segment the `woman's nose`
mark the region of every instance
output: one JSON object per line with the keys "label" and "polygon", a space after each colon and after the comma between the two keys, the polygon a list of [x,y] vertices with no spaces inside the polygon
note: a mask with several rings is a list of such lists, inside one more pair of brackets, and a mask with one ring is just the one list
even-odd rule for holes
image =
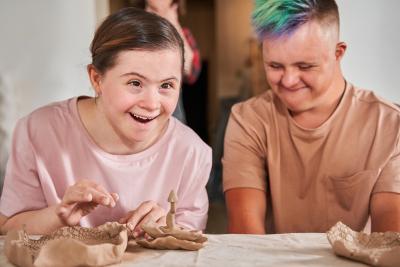
{"label": "woman's nose", "polygon": [[161,105],[160,102],[159,96],[160,98],[160,96],[157,89],[152,89],[152,88],[146,90],[143,95],[143,99],[140,101],[139,105],[140,107],[148,110],[149,111],[153,111],[159,109]]}

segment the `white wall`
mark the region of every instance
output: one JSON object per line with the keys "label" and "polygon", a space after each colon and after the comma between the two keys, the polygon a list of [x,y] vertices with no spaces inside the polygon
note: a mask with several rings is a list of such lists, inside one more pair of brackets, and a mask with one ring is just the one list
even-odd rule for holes
{"label": "white wall", "polygon": [[99,16],[107,15],[107,6],[108,0],[70,0],[66,1],[56,0],[19,0],[15,1],[7,0],[0,0],[0,138],[0,173],[4,171],[5,163],[8,158],[8,152],[10,147],[11,135],[17,120],[39,107],[52,102],[64,100],[79,95],[94,95],[86,74],[86,65],[90,63],[90,55],[89,48]]}
{"label": "white wall", "polygon": [[398,13],[400,9],[400,0],[336,0],[338,4],[341,20],[341,41],[347,42],[348,48],[342,63],[344,76],[350,82],[357,86],[374,91],[377,94],[393,102],[400,103],[400,85],[398,81],[400,74],[400,17]]}

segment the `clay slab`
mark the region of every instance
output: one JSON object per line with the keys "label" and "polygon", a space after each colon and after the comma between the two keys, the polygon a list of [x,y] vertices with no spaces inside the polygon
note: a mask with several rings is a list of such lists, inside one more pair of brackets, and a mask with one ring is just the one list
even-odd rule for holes
{"label": "clay slab", "polygon": [[370,235],[360,232],[355,232],[341,222],[339,222],[327,232],[327,237],[332,247],[335,254],[341,256],[354,260],[363,262],[373,266],[387,266],[389,267],[400,266],[400,233],[392,232],[379,233],[375,232]]}
{"label": "clay slab", "polygon": [[96,228],[70,227],[64,227],[57,230],[48,235],[43,236],[37,240],[30,240],[24,229],[19,231],[15,229],[8,232],[4,244],[4,251],[8,261],[20,267],[43,266],[102,266],[119,262],[122,258],[124,252],[127,246],[128,241],[132,236],[130,231],[123,225],[115,222],[111,223],[110,222]]}

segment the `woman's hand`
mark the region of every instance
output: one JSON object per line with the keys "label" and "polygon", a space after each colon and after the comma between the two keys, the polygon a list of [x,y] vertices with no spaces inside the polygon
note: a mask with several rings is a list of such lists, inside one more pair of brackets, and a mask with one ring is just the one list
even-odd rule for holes
{"label": "woman's hand", "polygon": [[119,197],[116,193],[108,193],[104,188],[104,187],[94,182],[86,180],[79,180],[75,185],[68,187],[64,196],[60,204],[56,207],[55,212],[61,221],[65,226],[75,226],[80,220],[80,219],[93,211],[100,205],[106,206],[112,208],[116,205],[116,201],[118,201]]}
{"label": "woman's hand", "polygon": [[146,201],[139,206],[136,210],[129,211],[124,217],[119,220],[119,223],[124,224],[126,223],[129,230],[131,230],[134,237],[138,237],[143,235],[144,231],[139,227],[144,223],[150,220],[156,221],[159,225],[166,226],[166,213],[164,209],[156,204],[154,201]]}

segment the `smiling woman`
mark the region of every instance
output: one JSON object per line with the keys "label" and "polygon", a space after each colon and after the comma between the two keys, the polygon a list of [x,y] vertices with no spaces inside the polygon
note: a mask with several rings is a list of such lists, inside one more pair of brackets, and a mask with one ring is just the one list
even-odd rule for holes
{"label": "smiling woman", "polygon": [[3,234],[14,228],[20,228],[25,223],[28,234],[46,234],[64,226],[96,227],[108,221],[124,222],[136,237],[144,234],[140,226],[149,219],[165,225],[166,215],[165,210],[169,209],[168,196],[172,189],[176,191],[180,200],[176,214],[176,223],[193,230],[205,228],[208,209],[208,200],[205,188],[211,167],[211,150],[193,131],[171,116],[177,104],[182,80],[184,57],[184,47],[180,35],[168,21],[154,14],[133,8],[125,8],[109,16],[97,29],[91,45],[92,61],[87,68],[90,81],[97,95],[93,98],[83,96],[42,107],[19,121],[14,131],[11,156],[9,160],[1,202],[0,226]]}

